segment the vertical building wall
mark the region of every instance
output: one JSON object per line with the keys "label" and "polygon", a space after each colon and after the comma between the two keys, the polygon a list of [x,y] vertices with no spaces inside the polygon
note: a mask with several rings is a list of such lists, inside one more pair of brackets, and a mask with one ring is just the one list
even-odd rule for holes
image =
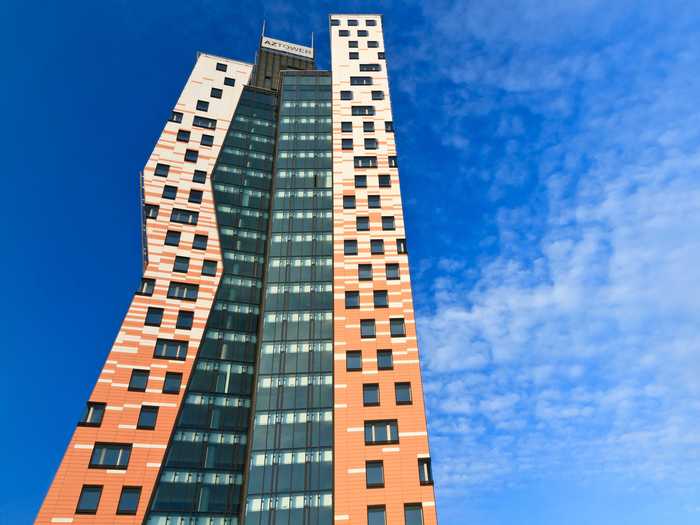
{"label": "vertical building wall", "polygon": [[[331,43],[333,90],[334,328],[335,390],[334,415],[334,523],[414,524],[421,512],[424,524],[436,523],[433,488],[429,472],[429,452],[402,210],[381,17],[369,15],[332,15],[331,20]],[[423,482],[419,473],[419,462],[422,468]]]}
{"label": "vertical building wall", "polygon": [[[141,287],[132,302],[90,398],[92,407],[82,425],[77,427],[38,515],[35,523],[87,523],[94,524],[141,523],[182,401],[222,272],[222,260],[210,176],[243,87],[250,77],[252,66],[227,59],[201,54],[143,172],[143,190],[146,207],[145,236],[148,258]],[[89,514],[76,513],[82,487],[88,485],[99,489],[99,501],[96,512]],[[123,487],[141,488],[135,514],[118,514],[118,505]],[[143,406],[158,411],[154,429],[137,428]],[[182,386],[173,393],[172,387],[179,377]],[[130,384],[134,369],[139,380]],[[102,444],[119,445],[110,449],[102,448]]]}

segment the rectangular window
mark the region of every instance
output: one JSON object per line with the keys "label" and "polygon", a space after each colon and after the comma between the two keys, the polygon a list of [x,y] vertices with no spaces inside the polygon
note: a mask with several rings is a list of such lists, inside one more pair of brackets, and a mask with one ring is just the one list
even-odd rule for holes
{"label": "rectangular window", "polygon": [[362,370],[362,357],[360,351],[346,351],[346,371],[358,371]]}
{"label": "rectangular window", "polygon": [[390,333],[391,337],[405,337],[405,322],[403,318],[391,318],[390,321]]}
{"label": "rectangular window", "polygon": [[359,291],[345,291],[345,309],[359,309],[360,306]]}
{"label": "rectangular window", "polygon": [[92,453],[89,465],[90,468],[126,469],[128,466],[132,445],[128,444],[95,443]]}
{"label": "rectangular window", "polygon": [[154,430],[156,425],[158,410],[158,406],[141,406],[141,407],[137,424],[137,429]]}
{"label": "rectangular window", "polygon": [[376,325],[374,319],[363,319],[360,326],[361,328],[361,338],[376,338]]}
{"label": "rectangular window", "polygon": [[369,231],[370,228],[369,223],[369,217],[361,216],[356,218],[356,230],[359,231]]}
{"label": "rectangular window", "polygon": [[375,290],[373,292],[374,308],[388,308],[388,291],[384,290]]}
{"label": "rectangular window", "polygon": [[352,106],[351,112],[353,116],[375,115],[375,110],[374,106]]}
{"label": "rectangular window", "polygon": [[382,219],[382,229],[386,231],[391,231],[395,230],[395,220],[393,216],[383,216]]}
{"label": "rectangular window", "polygon": [[203,195],[203,191],[194,189],[191,189],[189,195],[188,202],[192,203],[199,204],[202,202]]}
{"label": "rectangular window", "polygon": [[371,506],[367,508],[367,525],[386,525],[386,510],[385,506]]}
{"label": "rectangular window", "polygon": [[359,70],[362,72],[374,72],[381,71],[381,69],[380,64],[360,64],[360,66]]}
{"label": "rectangular window", "polygon": [[376,26],[376,20],[372,19],[366,19],[366,26]]}
{"label": "rectangular window", "polygon": [[208,236],[201,234],[195,234],[193,241],[193,246],[192,244],[193,249],[202,250],[206,250],[208,242]]}
{"label": "rectangular window", "polygon": [[358,30],[357,33],[358,37],[364,37],[368,36],[368,31],[366,30]]}
{"label": "rectangular window", "polygon": [[182,256],[176,256],[173,267],[173,272],[183,273],[187,273],[189,268],[189,258]]}
{"label": "rectangular window", "polygon": [[356,188],[366,188],[367,186],[367,176],[365,175],[355,175],[354,180],[355,189]]}
{"label": "rectangular window", "polygon": [[195,170],[193,176],[193,182],[198,183],[205,183],[206,179],[206,172],[202,170]]}
{"label": "rectangular window", "polygon": [[162,321],[164,310],[163,308],[153,307],[149,307],[147,311],[146,317],[144,323],[147,326],[160,326]]}
{"label": "rectangular window", "polygon": [[358,20],[354,19],[348,19],[348,26],[358,26]]}
{"label": "rectangular window", "polygon": [[219,88],[213,87],[211,89],[210,96],[213,98],[221,99],[222,98],[223,90]]}
{"label": "rectangular window", "polygon": [[358,280],[363,281],[370,281],[373,279],[372,264],[359,264],[358,267]]}
{"label": "rectangular window", "polygon": [[359,58],[359,54],[360,53],[351,51],[350,53],[349,51],[349,59],[352,60],[358,60]]}
{"label": "rectangular window", "polygon": [[209,129],[216,129],[217,120],[199,116],[195,116],[193,120],[193,126]]}
{"label": "rectangular window", "polygon": [[372,100],[384,100],[384,93],[385,92],[376,90],[371,92],[371,96]]}
{"label": "rectangular window", "polygon": [[338,19],[331,19],[331,26],[339,26],[340,24],[340,20]]}
{"label": "rectangular window", "polygon": [[367,76],[351,76],[350,79],[350,85],[359,86],[372,85],[373,83],[372,78]]}
{"label": "rectangular window", "polygon": [[217,63],[216,66],[216,70],[219,71],[226,72],[227,70],[227,65],[223,63]]}
{"label": "rectangular window", "polygon": [[129,391],[133,391],[144,392],[147,386],[150,370],[132,369],[132,371],[128,388]]}
{"label": "rectangular window", "polygon": [[389,167],[398,167],[397,161],[397,157],[395,156],[390,156],[388,157]]}
{"label": "rectangular window", "polygon": [[365,138],[364,141],[364,148],[369,150],[373,150],[378,148],[378,143],[377,139],[373,138]]}
{"label": "rectangular window", "polygon": [[99,485],[83,485],[81,491],[75,513],[78,514],[96,514],[101,496],[102,492],[103,486]]}
{"label": "rectangular window", "polygon": [[180,310],[178,313],[176,324],[176,328],[179,329],[188,330],[192,329],[193,324],[194,312],[190,311]]}
{"label": "rectangular window", "polygon": [[354,168],[377,168],[377,156],[354,156]]}
{"label": "rectangular window", "polygon": [[368,44],[368,48],[378,48],[379,46],[379,45],[378,41],[368,41],[367,44]]}
{"label": "rectangular window", "polygon": [[214,141],[214,137],[213,135],[203,134],[201,138],[200,144],[204,146],[213,146]]}
{"label": "rectangular window", "polygon": [[145,206],[144,212],[146,219],[157,219],[158,214],[159,210],[159,205],[147,204]]}
{"label": "rectangular window", "polygon": [[343,198],[343,208],[346,209],[355,209],[356,205],[355,196],[348,195],[344,195]]}
{"label": "rectangular window", "polygon": [[341,122],[341,132],[352,132],[352,122],[347,122],[343,121],[345,122]]}
{"label": "rectangular window", "polygon": [[377,350],[377,365],[379,370],[393,370],[393,357],[392,350]]}
{"label": "rectangular window", "polygon": [[166,372],[163,388],[163,393],[172,394],[177,394],[179,393],[182,380],[182,374],[173,372]]}
{"label": "rectangular window", "polygon": [[173,222],[185,224],[196,225],[198,221],[198,212],[174,208],[171,213],[171,222]]}
{"label": "rectangular window", "polygon": [[178,130],[176,140],[182,142],[188,142],[190,138],[190,131],[184,130]]}
{"label": "rectangular window", "polygon": [[196,109],[199,111],[208,111],[209,107],[209,103],[208,101],[198,100],[196,103]]}
{"label": "rectangular window", "polygon": [[203,263],[202,271],[202,275],[211,276],[215,276],[216,274],[217,266],[217,262],[215,261],[209,260],[205,260]]}
{"label": "rectangular window", "polygon": [[235,86],[235,79],[230,77],[225,77],[224,80],[224,85],[229,86]]}
{"label": "rectangular window", "polygon": [[365,439],[365,445],[399,443],[398,427],[397,420],[379,420],[377,421],[367,421],[364,423]]}
{"label": "rectangular window", "polygon": [[418,462],[419,480],[421,485],[432,485],[433,481],[431,463],[431,458],[419,458]]}
{"label": "rectangular window", "polygon": [[189,149],[185,152],[184,160],[187,162],[197,162],[198,156],[198,151]]}
{"label": "rectangular window", "polygon": [[352,100],[353,98],[353,96],[352,91],[346,90],[341,90],[340,93],[340,99],[343,100]]}
{"label": "rectangular window", "polygon": [[364,121],[363,124],[363,131],[366,132],[374,132],[375,130],[375,123],[372,121]]}
{"label": "rectangular window", "polygon": [[381,461],[367,461],[365,470],[366,472],[366,488],[375,488],[384,487],[383,462]]}
{"label": "rectangular window", "polygon": [[183,113],[175,111],[172,111],[170,116],[169,121],[177,123],[182,123]]}
{"label": "rectangular window", "polygon": [[154,174],[157,176],[163,177],[167,177],[168,175],[170,166],[166,164],[161,163],[157,163],[155,169]]}
{"label": "rectangular window", "polygon": [[343,150],[352,150],[353,148],[353,139],[351,138],[345,138],[341,139],[341,146]]}
{"label": "rectangular window", "polygon": [[350,35],[350,34],[349,30],[339,30],[339,36],[342,37],[346,37]]}
{"label": "rectangular window", "polygon": [[380,396],[379,385],[375,383],[370,384],[363,384],[363,406],[379,406],[380,402]]}
{"label": "rectangular window", "polygon": [[380,188],[387,188],[391,187],[391,180],[390,175],[384,174],[382,175],[378,175],[378,184]]}
{"label": "rectangular window", "polygon": [[197,299],[198,293],[198,285],[194,284],[185,283],[177,282],[172,282],[169,284],[168,295],[167,293],[168,298],[176,299],[191,300],[193,301]]}
{"label": "rectangular window", "polygon": [[87,402],[86,409],[81,419],[78,424],[80,426],[85,426],[100,427],[105,411],[106,403],[98,402]]}
{"label": "rectangular window", "polygon": [[162,198],[166,199],[173,200],[176,198],[177,194],[177,188],[176,186],[166,185],[163,190],[162,197]]}
{"label": "rectangular window", "polygon": [[389,263],[385,265],[386,277],[387,280],[400,280],[400,271],[398,263]]}
{"label": "rectangular window", "polygon": [[165,241],[165,245],[174,246],[178,246],[180,241],[181,236],[181,232],[168,230],[166,234]]}
{"label": "rectangular window", "polygon": [[388,132],[394,132],[393,121],[386,121],[385,124],[385,131]]}
{"label": "rectangular window", "polygon": [[154,357],[159,358],[181,360],[185,360],[188,348],[188,342],[179,340],[158,339],[155,346]]}
{"label": "rectangular window", "polygon": [[354,40],[350,40],[352,41],[348,41],[348,47],[352,49],[353,48],[358,48],[358,41]]}
{"label": "rectangular window", "polygon": [[141,493],[141,487],[130,487],[126,486],[122,488],[116,514],[121,515],[136,515]]}
{"label": "rectangular window", "polygon": [[345,240],[344,243],[344,255],[357,255],[358,251],[357,241],[355,240]]}
{"label": "rectangular window", "polygon": [[142,278],[140,286],[136,294],[146,296],[152,296],[154,292],[155,284],[155,279],[147,278]]}
{"label": "rectangular window", "polygon": [[376,255],[383,254],[384,252],[384,241],[380,239],[375,239],[370,241],[371,254]]}
{"label": "rectangular window", "polygon": [[397,239],[396,241],[397,249],[397,253],[400,254],[406,254],[407,252],[407,248],[405,239]]}
{"label": "rectangular window", "polygon": [[408,405],[412,404],[411,386],[409,382],[402,382],[398,383],[395,383],[395,400],[397,405]]}
{"label": "rectangular window", "polygon": [[413,503],[404,505],[404,509],[405,525],[423,525],[423,520],[422,505],[419,503]]}

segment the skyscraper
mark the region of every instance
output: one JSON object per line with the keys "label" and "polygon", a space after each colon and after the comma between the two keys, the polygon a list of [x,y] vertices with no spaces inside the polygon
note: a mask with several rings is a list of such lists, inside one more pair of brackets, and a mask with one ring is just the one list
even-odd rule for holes
{"label": "skyscraper", "polygon": [[201,53],[142,174],[144,267],[142,279],[37,518],[37,523],[188,525],[436,524],[435,507],[381,18],[377,15],[331,15],[331,72],[316,70],[312,48],[262,36],[255,65]]}

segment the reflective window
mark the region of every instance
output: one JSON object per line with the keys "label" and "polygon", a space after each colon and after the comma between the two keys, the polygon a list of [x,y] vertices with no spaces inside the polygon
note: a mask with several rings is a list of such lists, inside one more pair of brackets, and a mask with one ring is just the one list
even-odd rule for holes
{"label": "reflective window", "polygon": [[165,379],[163,387],[163,393],[173,394],[177,394],[179,393],[182,380],[182,374],[173,372],[166,372]]}
{"label": "reflective window", "polygon": [[367,488],[375,488],[384,486],[383,463],[382,461],[367,461],[365,469],[366,473],[366,484]]}
{"label": "reflective window", "polygon": [[98,508],[103,486],[99,485],[83,485],[81,491],[76,509],[76,514],[95,514]]}
{"label": "reflective window", "polygon": [[365,319],[361,321],[361,338],[372,338],[376,337],[375,319]]}
{"label": "reflective window", "polygon": [[134,515],[137,511],[141,493],[141,487],[123,487],[120,497],[117,509],[117,514],[122,515]]}
{"label": "reflective window", "polygon": [[393,369],[393,361],[392,350],[377,350],[377,365],[379,370],[389,370]]}
{"label": "reflective window", "polygon": [[378,406],[380,403],[380,393],[378,384],[363,384],[363,406]]}
{"label": "reflective window", "polygon": [[398,425],[396,420],[381,420],[377,421],[366,421],[364,425],[365,435],[365,444],[378,444],[397,443],[399,442]]}
{"label": "reflective window", "polygon": [[423,525],[423,519],[422,506],[419,502],[415,504],[405,504],[404,509],[405,525]]}
{"label": "reflective window", "polygon": [[155,307],[148,307],[144,324],[148,326],[160,326],[162,321],[164,310],[163,308]]}
{"label": "reflective window", "polygon": [[146,390],[149,374],[149,370],[132,369],[128,390],[133,391],[138,391],[142,392]]}
{"label": "reflective window", "polygon": [[127,469],[128,465],[132,446],[128,444],[95,443],[92,453],[89,466],[93,468]]}
{"label": "reflective window", "polygon": [[411,386],[409,382],[402,382],[398,383],[395,383],[395,400],[397,405],[405,405],[412,404]]}
{"label": "reflective window", "polygon": [[105,412],[106,403],[88,402],[84,413],[79,423],[80,426],[100,426]]}
{"label": "reflective window", "polygon": [[362,370],[362,360],[360,351],[347,351],[346,354],[346,371],[357,371]]}

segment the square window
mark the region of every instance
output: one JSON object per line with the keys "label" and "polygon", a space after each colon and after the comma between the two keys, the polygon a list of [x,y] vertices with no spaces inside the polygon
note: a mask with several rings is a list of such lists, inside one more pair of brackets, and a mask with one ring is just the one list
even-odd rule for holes
{"label": "square window", "polygon": [[173,372],[166,372],[163,388],[163,393],[172,394],[177,394],[179,393],[182,380],[182,374]]}
{"label": "square window", "polygon": [[182,142],[188,142],[190,138],[190,131],[184,130],[178,130],[176,140]]}
{"label": "square window", "polygon": [[376,328],[374,319],[363,319],[360,326],[361,328],[361,338],[376,338]]}
{"label": "square window", "polygon": [[378,52],[377,55],[378,59],[380,59],[384,60],[385,58],[385,52],[381,51],[383,52]]}
{"label": "square window", "polygon": [[175,328],[179,329],[188,330],[192,329],[193,323],[194,313],[193,311],[189,311],[179,310]]}
{"label": "square window", "polygon": [[213,135],[203,134],[201,138],[200,144],[204,146],[213,146],[214,141],[214,137]]}
{"label": "square window", "polygon": [[208,101],[198,100],[196,104],[196,109],[200,111],[208,111],[209,107],[209,103]]}
{"label": "square window", "polygon": [[359,291],[345,291],[345,309],[358,309],[360,306]]}
{"label": "square window", "polygon": [[383,216],[382,219],[382,229],[387,231],[391,231],[395,230],[395,220],[393,216]]}
{"label": "square window", "polygon": [[357,255],[358,251],[357,241],[355,240],[345,240],[344,243],[344,255]]}
{"label": "square window", "polygon": [[389,164],[389,167],[398,167],[397,161],[397,157],[395,156],[389,156],[388,160]]}
{"label": "square window", "polygon": [[146,278],[142,278],[140,286],[136,293],[138,295],[148,296],[152,296],[154,291],[155,285],[155,279]]}
{"label": "square window", "polygon": [[137,429],[142,429],[151,430],[155,429],[157,419],[158,411],[158,406],[142,406],[140,412],[137,424]]}
{"label": "square window", "polygon": [[166,164],[158,163],[155,168],[154,174],[157,176],[163,177],[167,177],[169,172],[169,168],[170,166]]}
{"label": "square window", "polygon": [[363,124],[363,131],[366,132],[374,132],[375,130],[375,123],[372,121],[364,121]]}
{"label": "square window", "polygon": [[166,234],[165,243],[165,245],[174,246],[178,246],[180,241],[181,236],[181,232],[168,230]]}
{"label": "square window", "polygon": [[213,98],[221,99],[222,98],[223,90],[219,88],[212,87],[211,89],[210,96]]}
{"label": "square window", "polygon": [[377,350],[377,364],[379,370],[393,370],[393,357],[392,350]]}
{"label": "square window", "polygon": [[360,351],[347,351],[346,354],[346,371],[358,371],[362,370],[362,359]]}
{"label": "square window", "polygon": [[393,121],[386,121],[385,124],[385,131],[388,132],[394,132]]}
{"label": "square window", "polygon": [[355,209],[356,205],[355,198],[355,196],[345,195],[343,197],[343,208],[346,209]]}
{"label": "square window", "polygon": [[357,217],[356,220],[356,227],[357,231],[369,231],[370,228],[369,223],[369,217]]}
{"label": "square window", "polygon": [[404,509],[405,525],[423,525],[423,519],[422,506],[419,502],[414,504],[408,504],[404,505]]}
{"label": "square window", "polygon": [[146,219],[157,219],[157,218],[159,211],[159,206],[157,205],[150,204],[146,204],[144,208],[144,212]]}
{"label": "square window", "polygon": [[371,150],[379,148],[378,147],[378,143],[377,139],[373,138],[365,138],[364,141],[364,148],[367,149]]}
{"label": "square window", "polygon": [[384,506],[372,506],[367,508],[367,525],[386,525],[386,510]]}
{"label": "square window", "polygon": [[208,242],[208,236],[201,234],[195,234],[193,241],[193,246],[192,244],[193,249],[206,250]]}
{"label": "square window", "polygon": [[418,460],[419,480],[421,485],[432,485],[433,481],[431,463],[431,458],[419,458]]}
{"label": "square window", "polygon": [[194,189],[191,189],[189,195],[188,202],[198,204],[202,202],[203,195],[203,191]]}
{"label": "square window", "polygon": [[164,310],[163,308],[153,307],[149,307],[147,311],[146,317],[144,323],[147,326],[160,326],[162,321]]}
{"label": "square window", "polygon": [[383,461],[366,461],[366,484],[367,488],[376,488],[384,486],[383,465]]}
{"label": "square window", "polygon": [[387,280],[400,280],[400,269],[398,263],[389,263],[385,265],[386,277]]}
{"label": "square window", "polygon": [[403,382],[399,383],[395,383],[395,399],[397,405],[408,405],[412,404],[411,386],[409,382]]}
{"label": "square window", "polygon": [[345,138],[341,139],[341,145],[343,150],[352,150],[353,148],[353,139],[351,138]]}
{"label": "square window", "polygon": [[206,172],[202,170],[195,170],[193,176],[193,182],[198,183],[205,183],[206,179]]}
{"label": "square window", "polygon": [[99,427],[102,421],[107,403],[87,402],[86,409],[78,425],[81,426],[88,426]]}
{"label": "square window", "polygon": [[132,369],[132,371],[128,388],[129,391],[134,391],[145,392],[149,376],[149,370]]}
{"label": "square window", "polygon": [[350,34],[349,30],[339,30],[339,36],[342,37],[346,37],[350,35]]}
{"label": "square window", "polygon": [[367,186],[367,176],[365,175],[355,175],[354,180],[356,189],[357,188],[366,188]]}
{"label": "square window", "polygon": [[352,132],[352,122],[341,122],[341,132]]}
{"label": "square window", "polygon": [[129,444],[105,443],[95,443],[92,452],[89,465],[89,468],[120,469],[127,469],[130,457],[132,446]]}
{"label": "square window", "polygon": [[102,492],[103,486],[99,485],[83,485],[76,508],[76,514],[96,514],[101,496]]}
{"label": "square window", "polygon": [[378,195],[369,195],[368,198],[368,207],[371,209],[377,209],[381,208],[381,197]]}
{"label": "square window", "polygon": [[352,100],[353,98],[353,96],[352,91],[346,90],[341,90],[340,95],[340,99],[343,100]]}
{"label": "square window", "polygon": [[198,152],[199,151],[187,149],[189,150],[186,150],[184,159],[188,162],[196,162],[198,158]]}
{"label": "square window", "polygon": [[216,261],[208,260],[203,261],[202,275],[211,276],[215,276],[216,274],[217,266],[217,262]]}
{"label": "square window", "polygon": [[351,48],[358,48],[358,41],[354,40],[350,40],[349,42],[348,40],[348,47]]}
{"label": "square window", "polygon": [[177,123],[181,123],[183,118],[183,113],[175,111],[172,111],[170,116],[169,121]]}
{"label": "square window", "polygon": [[351,60],[355,60],[359,59],[359,53],[357,52],[349,52],[349,59]]}
{"label": "square window", "polygon": [[375,383],[371,384],[363,384],[363,406],[379,406],[380,402],[380,396],[379,385]]}
{"label": "square window", "polygon": [[384,241],[380,239],[374,239],[370,241],[371,254],[376,255],[383,254],[384,252]]}
{"label": "square window", "polygon": [[175,258],[173,269],[174,272],[187,273],[189,265],[189,257],[177,256]]}
{"label": "square window", "polygon": [[163,190],[162,197],[162,198],[166,199],[173,200],[176,198],[177,194],[177,187],[168,185],[166,185]]}
{"label": "square window", "polygon": [[217,63],[216,66],[216,70],[219,71],[226,72],[227,70],[227,65],[223,63]]}
{"label": "square window", "polygon": [[406,254],[407,252],[407,248],[405,239],[397,239],[396,241],[397,249],[397,253],[400,254]]}
{"label": "square window", "polygon": [[224,80],[224,85],[229,86],[235,86],[235,79],[230,77],[225,77]]}
{"label": "square window", "polygon": [[391,337],[405,337],[405,323],[403,318],[391,318],[390,321],[390,333]]}
{"label": "square window", "polygon": [[384,98],[384,92],[382,91],[377,90],[371,92],[371,96],[372,100],[383,100]]}
{"label": "square window", "polygon": [[373,279],[372,264],[359,264],[358,267],[358,280],[363,281],[370,281]]}
{"label": "square window", "polygon": [[377,290],[373,292],[374,308],[388,308],[388,291],[384,290]]}
{"label": "square window", "polygon": [[384,174],[382,175],[378,175],[378,184],[380,188],[387,188],[391,187],[391,180],[390,175]]}
{"label": "square window", "polygon": [[117,509],[117,515],[136,515],[141,493],[141,487],[123,487],[120,497]]}

